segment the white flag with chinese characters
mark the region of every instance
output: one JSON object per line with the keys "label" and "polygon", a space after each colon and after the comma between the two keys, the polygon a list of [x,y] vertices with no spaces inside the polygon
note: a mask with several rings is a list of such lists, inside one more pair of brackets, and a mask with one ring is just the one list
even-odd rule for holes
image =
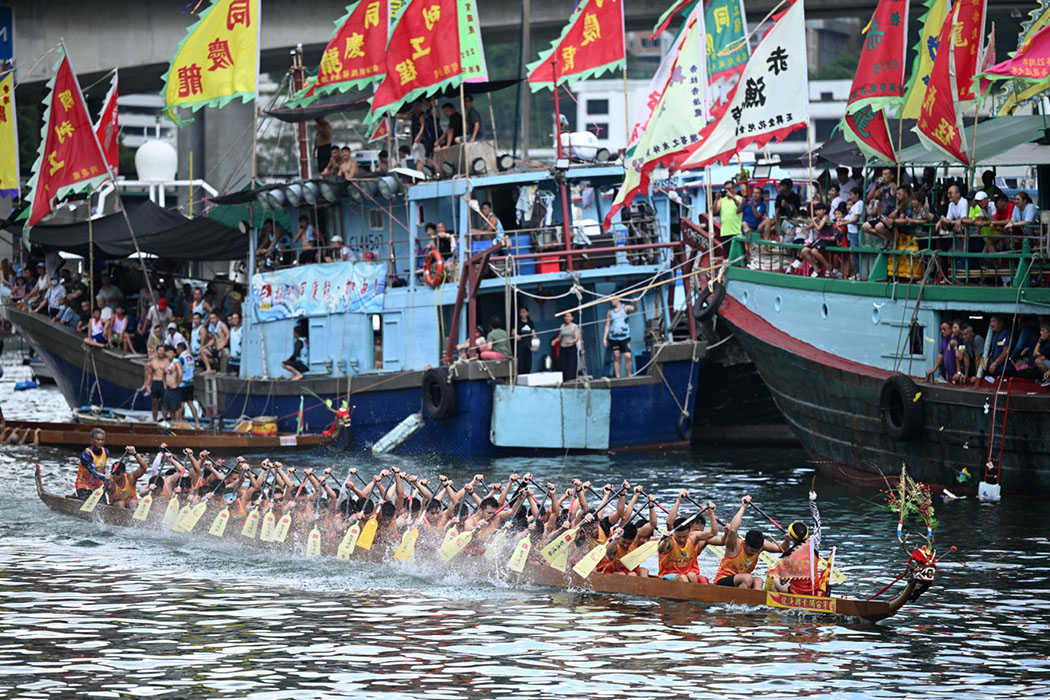
{"label": "white flag with chinese characters", "polygon": [[760,147],[774,139],[781,140],[794,130],[808,127],[808,75],[803,4],[801,0],[796,1],[781,15],[753,52],[729,98],[728,108],[701,131],[698,144],[682,165],[682,169],[699,168],[716,161],[727,162],[738,152],[749,146]]}

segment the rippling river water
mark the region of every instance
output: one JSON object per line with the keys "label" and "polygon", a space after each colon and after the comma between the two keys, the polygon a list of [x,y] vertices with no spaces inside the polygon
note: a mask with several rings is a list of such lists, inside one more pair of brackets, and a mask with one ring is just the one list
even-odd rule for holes
{"label": "rippling river water", "polygon": [[[967,500],[938,505],[939,542],[960,547],[955,563],[942,565],[935,585],[919,604],[878,625],[754,609],[520,588],[433,571],[358,562],[312,560],[180,536],[95,525],[50,512],[35,496],[31,465],[40,462],[52,490],[66,490],[73,477],[74,452],[2,446],[0,457],[0,693],[25,697],[80,694],[187,697],[240,696],[295,698],[343,695],[392,698],[587,697],[913,697],[1046,697],[1050,695],[1049,504],[1012,500],[994,507]],[[651,485],[666,500],[681,487],[717,502],[724,517],[746,492],[782,519],[808,516],[805,494],[812,475],[801,452],[751,450],[492,460],[483,464],[446,464],[437,459],[397,458],[384,462],[425,474],[482,472],[493,481],[524,470],[563,485],[576,476],[600,482],[626,479]],[[873,494],[852,494],[818,482],[826,540],[849,578],[840,593],[867,597],[900,572],[902,559],[894,541],[895,522]],[[11,374],[0,381],[0,396],[7,417],[63,417],[64,405],[54,389],[11,394]],[[332,451],[289,456],[285,462],[369,470],[377,464]],[[701,569],[711,576],[716,561],[704,557]]]}

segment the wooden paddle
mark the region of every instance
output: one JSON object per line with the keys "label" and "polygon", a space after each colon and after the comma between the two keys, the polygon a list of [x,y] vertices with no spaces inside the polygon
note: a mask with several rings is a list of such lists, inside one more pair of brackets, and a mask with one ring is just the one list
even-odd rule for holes
{"label": "wooden paddle", "polygon": [[314,507],[313,526],[308,535],[306,549],[306,556],[319,556],[321,552],[321,534],[317,524],[319,516],[318,512],[320,507],[321,486],[323,482],[318,481],[317,494],[316,492]]}
{"label": "wooden paddle", "polygon": [[300,481],[299,486],[293,498],[286,508],[282,516],[276,525],[272,534],[271,542],[281,543],[285,542],[289,531],[292,519],[291,514],[307,480],[304,474],[304,478]]}
{"label": "wooden paddle", "polygon": [[[604,542],[599,542],[573,566],[573,571],[582,578],[586,579],[606,556],[608,543],[616,534],[620,530],[617,530],[609,534],[609,539]],[[644,504],[635,507],[628,519],[633,518]],[[599,494],[592,489],[596,496]],[[624,490],[621,487],[621,494]]]}
{"label": "wooden paddle", "polygon": [[[519,541],[509,559],[507,565],[510,570],[518,573],[522,572],[526,563],[532,547],[531,537],[527,528],[525,534]],[[544,499],[539,503],[538,508],[542,508],[551,494],[551,490],[545,489]],[[531,493],[527,493],[526,498],[531,498]],[[536,526],[535,522],[529,527]]]}
{"label": "wooden paddle", "polygon": [[134,520],[145,521],[148,517],[153,501],[153,492],[156,487],[151,485],[147,494],[140,499],[132,516]]}
{"label": "wooden paddle", "polygon": [[427,508],[437,495],[446,489],[443,485],[439,490],[432,492],[430,497],[423,506],[419,515],[408,530],[404,533],[400,544],[397,550],[394,554],[394,558],[402,561],[410,559],[414,554],[414,548],[419,536],[419,525],[425,516]]}
{"label": "wooden paddle", "polygon": [[[177,523],[180,513],[180,502],[178,495],[181,491],[181,487],[176,486],[170,499],[169,498],[162,524],[165,527],[174,528]],[[177,485],[185,475],[186,467],[182,465],[178,465],[180,469],[179,477],[176,482]],[[170,453],[167,453],[172,462],[179,464],[171,457]]]}

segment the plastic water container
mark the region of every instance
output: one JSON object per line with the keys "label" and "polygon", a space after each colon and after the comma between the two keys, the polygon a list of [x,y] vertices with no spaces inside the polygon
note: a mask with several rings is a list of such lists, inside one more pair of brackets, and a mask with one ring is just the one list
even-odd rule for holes
{"label": "plastic water container", "polygon": [[600,147],[597,135],[589,131],[579,132],[561,133],[561,141],[563,152],[566,157],[593,162]]}

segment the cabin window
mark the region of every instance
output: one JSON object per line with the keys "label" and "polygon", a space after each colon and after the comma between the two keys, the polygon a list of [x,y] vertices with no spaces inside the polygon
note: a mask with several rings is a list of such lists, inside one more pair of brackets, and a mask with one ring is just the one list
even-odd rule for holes
{"label": "cabin window", "polygon": [[609,99],[588,99],[586,103],[586,108],[587,114],[591,116],[598,115],[609,115]]}
{"label": "cabin window", "polygon": [[924,327],[913,320],[910,327],[908,337],[909,353],[913,355],[925,355],[924,340]]}
{"label": "cabin window", "polygon": [[375,231],[380,231],[384,229],[384,218],[383,211],[374,209],[369,211],[369,229]]}

